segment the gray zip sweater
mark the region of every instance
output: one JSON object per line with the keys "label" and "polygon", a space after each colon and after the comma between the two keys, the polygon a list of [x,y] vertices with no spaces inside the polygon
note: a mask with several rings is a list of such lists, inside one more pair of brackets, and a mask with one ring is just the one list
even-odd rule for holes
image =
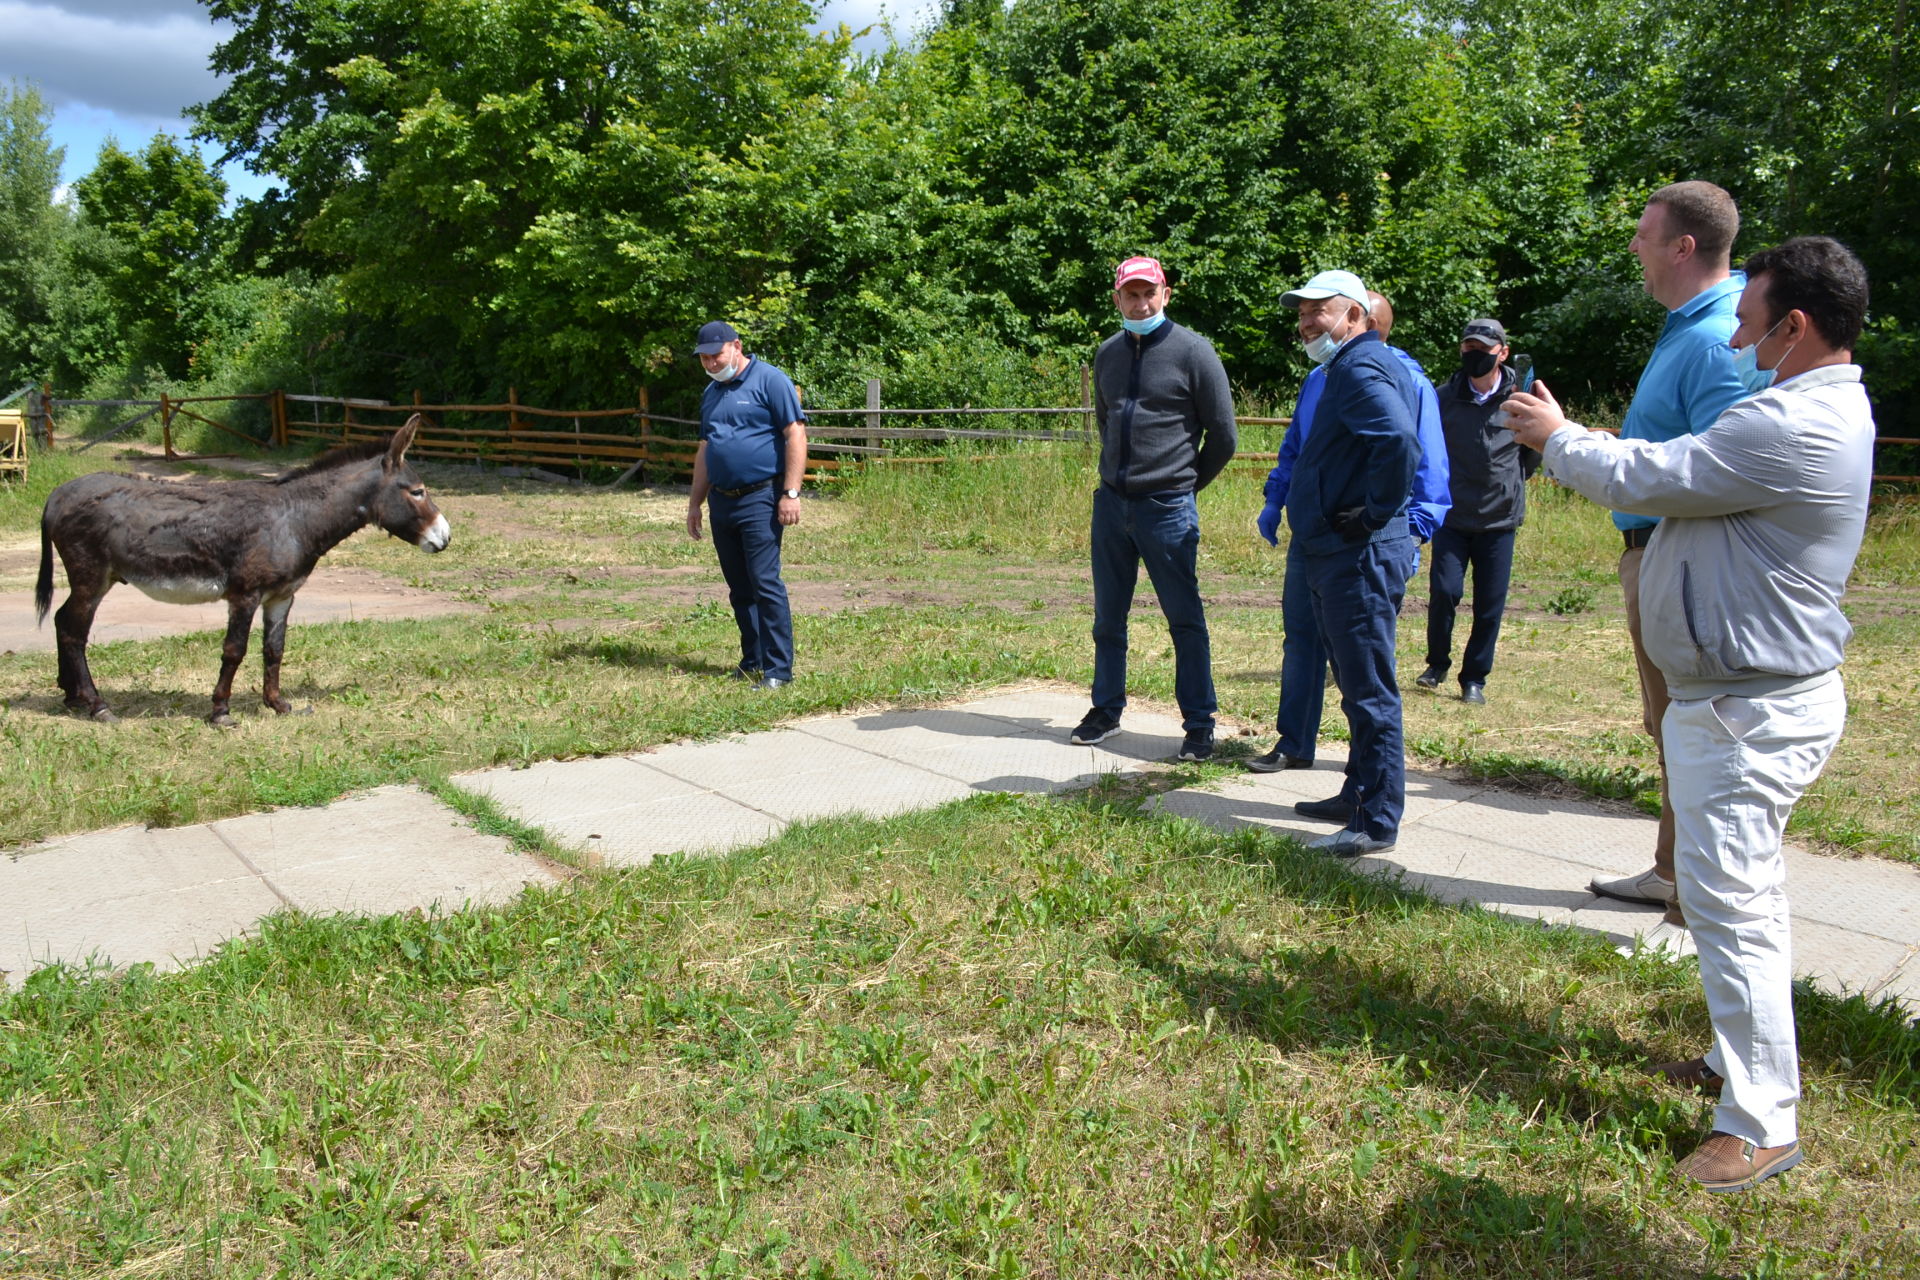
{"label": "gray zip sweater", "polygon": [[1101,444],[1100,473],[1103,485],[1127,494],[1197,491],[1207,485],[1231,460],[1238,441],[1231,392],[1224,368],[1209,341],[1169,319],[1152,333],[1140,338],[1123,330],[1103,343],[1096,355],[1093,370]]}
{"label": "gray zip sweater", "polygon": [[1870,487],[1875,428],[1858,365],[1816,368],[1728,407],[1705,433],[1654,444],[1568,427],[1554,433],[1543,452],[1548,475],[1614,511],[1662,518],[1643,555],[1639,588],[1644,646],[1676,699],[1782,696],[1800,691],[1839,665],[1852,630],[1839,604],[1862,541]]}

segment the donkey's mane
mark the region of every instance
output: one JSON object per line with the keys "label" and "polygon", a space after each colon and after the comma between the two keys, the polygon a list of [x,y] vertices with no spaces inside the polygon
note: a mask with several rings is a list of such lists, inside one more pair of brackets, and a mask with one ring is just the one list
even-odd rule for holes
{"label": "donkey's mane", "polygon": [[282,485],[307,477],[384,455],[389,447],[389,441],[372,441],[348,444],[336,447],[305,466],[277,478],[274,483]]}

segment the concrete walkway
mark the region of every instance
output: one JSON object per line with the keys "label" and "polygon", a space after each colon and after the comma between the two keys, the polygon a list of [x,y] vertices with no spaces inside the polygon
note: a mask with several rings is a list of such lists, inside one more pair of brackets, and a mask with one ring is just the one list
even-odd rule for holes
{"label": "concrete walkway", "polygon": [[[633,866],[670,852],[726,849],[767,840],[790,822],[850,813],[887,816],[986,791],[1050,793],[1163,767],[1181,739],[1176,718],[1130,709],[1123,733],[1093,749],[1068,744],[1067,733],[1085,710],[1084,694],[1051,687],[1015,690],[954,707],[821,717],[726,741],[675,744],[633,755],[487,770],[455,778],[457,785],[492,798],[507,814],[581,850],[586,866]],[[473,829],[423,791],[393,786],[315,810],[288,809],[170,830],[117,829],[56,840],[0,857],[0,981],[15,987],[39,964],[96,959],[177,967],[282,909],[379,913],[504,902],[528,886],[554,884],[560,873]],[[1355,866],[1400,876],[1440,898],[1603,933],[1620,945],[1663,945],[1684,953],[1688,940],[1651,910],[1598,899],[1585,888],[1594,873],[1625,874],[1644,869],[1653,840],[1653,820],[1614,807],[1521,794],[1412,772],[1399,847]],[[1920,869],[1881,861],[1826,858],[1788,849],[1797,968],[1830,990],[1896,997],[1920,1011]],[[1293,801],[1335,794],[1342,755],[1326,749],[1316,769],[1234,777],[1156,797],[1162,810],[1226,829],[1255,826],[1306,840],[1334,829],[1294,815]]]}

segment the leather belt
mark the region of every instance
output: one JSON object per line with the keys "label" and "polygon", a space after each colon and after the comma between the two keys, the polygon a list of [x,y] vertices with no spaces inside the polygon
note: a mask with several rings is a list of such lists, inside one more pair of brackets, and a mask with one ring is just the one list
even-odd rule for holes
{"label": "leather belt", "polygon": [[1622,531],[1626,549],[1643,548],[1647,545],[1657,525],[1627,529]]}
{"label": "leather belt", "polygon": [[738,488],[728,488],[714,487],[714,491],[730,498],[738,498],[772,486],[775,482],[773,478]]}

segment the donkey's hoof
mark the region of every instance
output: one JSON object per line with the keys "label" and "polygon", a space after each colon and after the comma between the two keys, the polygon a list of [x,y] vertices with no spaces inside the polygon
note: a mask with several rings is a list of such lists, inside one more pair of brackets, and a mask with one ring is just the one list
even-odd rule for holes
{"label": "donkey's hoof", "polygon": [[291,709],[290,714],[297,716],[312,716],[315,712],[315,708],[310,704]]}
{"label": "donkey's hoof", "polygon": [[90,718],[98,723],[109,724],[118,723],[120,718],[107,707],[102,706],[91,712]]}
{"label": "donkey's hoof", "polygon": [[208,718],[208,723],[213,727],[225,730],[231,730],[239,728],[238,724],[228,712],[223,711],[212,714]]}

